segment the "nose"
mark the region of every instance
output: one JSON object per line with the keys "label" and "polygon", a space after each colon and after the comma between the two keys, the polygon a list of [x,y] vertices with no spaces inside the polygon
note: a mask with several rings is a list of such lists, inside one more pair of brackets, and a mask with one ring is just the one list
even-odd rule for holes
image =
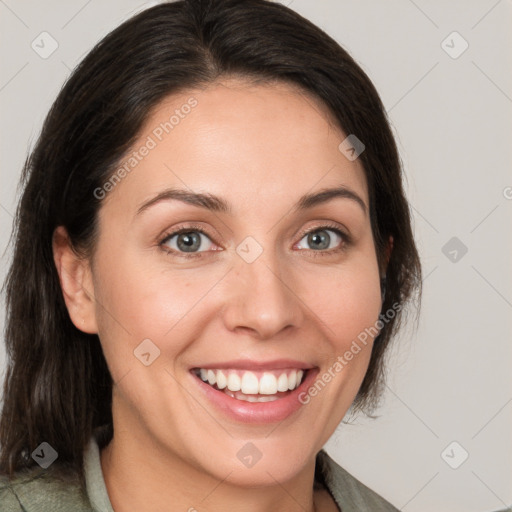
{"label": "nose", "polygon": [[302,302],[294,290],[294,282],[293,273],[284,267],[284,263],[274,254],[267,254],[271,251],[266,251],[255,261],[249,263],[240,258],[235,263],[234,271],[230,273],[229,280],[226,284],[228,299],[223,310],[223,318],[227,329],[234,332],[246,331],[258,339],[268,339],[275,338],[279,333],[287,328],[299,327],[303,321],[304,315]]}

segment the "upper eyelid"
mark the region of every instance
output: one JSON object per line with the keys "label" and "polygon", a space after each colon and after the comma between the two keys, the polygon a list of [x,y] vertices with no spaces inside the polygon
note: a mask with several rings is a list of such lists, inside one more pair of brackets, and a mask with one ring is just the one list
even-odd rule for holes
{"label": "upper eyelid", "polygon": [[205,228],[197,226],[192,225],[186,226],[172,230],[163,234],[160,238],[160,244],[182,233],[193,232],[199,232],[211,239],[212,236]]}

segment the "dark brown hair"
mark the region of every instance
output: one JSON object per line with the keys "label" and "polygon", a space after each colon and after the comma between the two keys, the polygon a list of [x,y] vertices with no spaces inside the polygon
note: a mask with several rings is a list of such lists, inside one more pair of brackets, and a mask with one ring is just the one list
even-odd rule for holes
{"label": "dark brown hair", "polygon": [[[105,424],[112,436],[111,394],[112,382],[97,335],[85,334],[72,324],[64,301],[52,254],[52,236],[56,227],[63,224],[78,255],[92,256],[97,236],[97,216],[101,203],[93,191],[106,182],[135,140],[150,111],[167,96],[229,76],[266,82],[280,81],[294,84],[323,102],[346,135],[355,134],[366,146],[360,157],[368,183],[371,222],[379,265],[387,276],[383,312],[410,301],[421,288],[421,268],[412,233],[409,207],[403,192],[401,163],[383,104],[369,78],[343,48],[320,29],[284,5],[263,0],[187,0],[158,5],[131,18],[101,40],[72,73],[49,111],[39,138],[24,167],[20,184],[23,188],[12,235],[15,243],[13,258],[5,283],[7,312],[5,339],[8,358],[0,423],[0,472],[11,476],[15,471],[35,465],[29,454],[44,440],[58,451],[56,466],[82,476],[83,451],[94,429]],[[403,309],[386,322],[374,344],[369,367],[353,407],[366,411],[377,405],[384,378],[383,356],[402,319]],[[386,270],[386,248],[390,235],[395,240]]]}

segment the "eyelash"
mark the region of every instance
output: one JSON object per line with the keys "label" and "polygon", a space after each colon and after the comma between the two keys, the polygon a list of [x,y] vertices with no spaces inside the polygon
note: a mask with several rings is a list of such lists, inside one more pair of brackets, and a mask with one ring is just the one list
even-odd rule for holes
{"label": "eyelash", "polygon": [[[326,223],[301,232],[299,242],[306,236],[311,233],[324,230],[329,230],[335,232],[342,240],[341,247],[334,249],[315,251],[310,249],[309,252],[311,252],[313,257],[321,257],[330,256],[345,250],[350,245],[352,241],[349,235],[342,231],[337,225]],[[201,225],[189,224],[191,225],[186,226],[165,234],[158,244],[164,251],[170,255],[177,255],[184,258],[189,259],[195,258],[203,256],[204,251],[193,253],[178,252],[173,249],[168,249],[164,247],[165,242],[169,241],[173,237],[182,233],[198,232],[205,235],[213,241],[213,237],[208,234]]]}

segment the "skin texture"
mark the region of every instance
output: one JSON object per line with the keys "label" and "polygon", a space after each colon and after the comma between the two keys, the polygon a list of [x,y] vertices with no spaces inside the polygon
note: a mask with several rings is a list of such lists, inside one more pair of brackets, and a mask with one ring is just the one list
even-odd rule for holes
{"label": "skin texture", "polygon": [[[114,381],[113,398],[114,439],[100,454],[108,492],[116,512],[135,510],[170,511],[180,510],[261,512],[319,510],[338,510],[326,492],[313,492],[315,456],[339,424],[356,395],[368,367],[372,339],[316,397],[283,422],[253,426],[234,421],[213,408],[199,392],[189,369],[210,363],[238,359],[266,360],[291,357],[327,371],[361,331],[377,322],[381,306],[377,258],[368,214],[352,199],[338,198],[298,213],[291,208],[303,194],[342,185],[353,190],[369,206],[366,180],[359,160],[349,161],[337,147],[346,136],[333,124],[323,104],[287,85],[253,85],[233,79],[167,98],[151,113],[133,149],[140,148],[154,129],[192,96],[199,102],[104,198],[99,217],[99,236],[92,261],[80,259],[69,249],[64,228],[57,229],[54,239],[55,260],[69,313],[77,329],[98,334]],[[160,202],[136,216],[139,205],[169,187],[219,195],[231,204],[232,213],[213,212],[175,200]],[[187,259],[177,252],[177,236],[159,246],[168,232],[192,223],[200,225],[209,235],[202,237],[199,257]],[[330,230],[330,249],[315,249],[303,231],[323,227],[325,220],[349,234],[351,241],[346,243]],[[160,356],[149,366],[144,366],[132,352],[147,337],[160,349]],[[250,265],[236,253],[236,247],[249,235],[261,245],[263,253]],[[256,465],[247,469],[235,455],[248,442],[253,442],[264,456]]]}

